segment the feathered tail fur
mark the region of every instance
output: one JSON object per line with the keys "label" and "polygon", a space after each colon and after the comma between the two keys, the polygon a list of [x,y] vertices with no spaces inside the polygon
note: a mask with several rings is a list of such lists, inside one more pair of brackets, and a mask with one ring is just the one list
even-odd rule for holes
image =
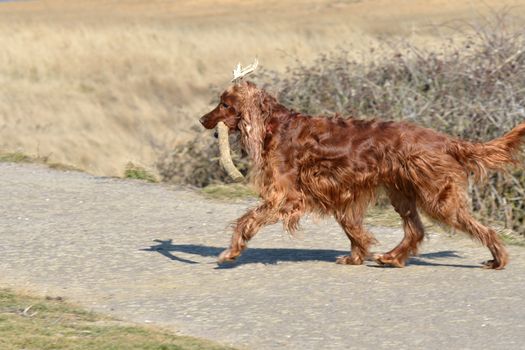
{"label": "feathered tail fur", "polygon": [[453,155],[467,170],[473,174],[476,180],[482,179],[486,176],[487,170],[500,170],[509,165],[514,165],[518,164],[521,145],[524,143],[525,131],[525,122],[523,122],[503,136],[485,143],[471,143],[466,141],[458,140],[454,141],[447,150],[449,154]]}

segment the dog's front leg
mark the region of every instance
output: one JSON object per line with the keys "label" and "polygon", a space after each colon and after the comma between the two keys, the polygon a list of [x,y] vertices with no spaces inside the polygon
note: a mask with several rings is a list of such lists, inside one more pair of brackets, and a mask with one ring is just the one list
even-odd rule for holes
{"label": "dog's front leg", "polygon": [[368,255],[370,245],[377,243],[376,239],[362,226],[362,217],[353,220],[343,216],[335,216],[351,243],[351,254],[337,258],[336,263],[348,265],[361,265]]}
{"label": "dog's front leg", "polygon": [[278,213],[273,209],[271,205],[267,203],[264,203],[256,208],[250,210],[237,220],[235,224],[230,247],[221,253],[218,259],[219,263],[235,260],[246,247],[248,241],[264,226],[278,222]]}

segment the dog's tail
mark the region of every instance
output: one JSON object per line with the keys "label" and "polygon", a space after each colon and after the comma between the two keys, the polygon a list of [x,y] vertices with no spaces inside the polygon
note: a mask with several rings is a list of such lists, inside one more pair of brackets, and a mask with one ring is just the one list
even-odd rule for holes
{"label": "dog's tail", "polygon": [[503,136],[485,143],[472,143],[460,140],[456,140],[450,144],[447,152],[456,158],[467,170],[473,174],[476,180],[481,180],[486,176],[487,170],[501,170],[507,165],[516,165],[519,161],[520,146],[524,143],[525,133],[525,122],[523,122]]}

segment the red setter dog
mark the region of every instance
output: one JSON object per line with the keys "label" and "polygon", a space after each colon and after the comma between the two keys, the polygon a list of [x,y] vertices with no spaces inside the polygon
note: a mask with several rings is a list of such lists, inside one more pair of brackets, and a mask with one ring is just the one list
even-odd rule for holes
{"label": "red setter dog", "polygon": [[236,221],[231,246],[220,255],[219,262],[234,260],[246,247],[249,240],[264,226],[282,220],[285,228],[291,232],[297,229],[300,218],[306,212],[335,216],[351,243],[350,254],[337,259],[337,264],[362,264],[369,253],[369,248],[376,240],[363,226],[363,217],[378,188],[384,188],[393,206],[403,220],[404,238],[393,250],[373,257],[379,264],[403,267],[410,255],[415,255],[424,236],[424,230],[418,211],[422,210],[433,219],[465,232],[488,248],[494,258],[484,263],[488,268],[501,269],[509,262],[507,252],[496,232],[475,220],[469,210],[466,189],[469,174],[480,180],[488,170],[500,170],[508,164],[516,164],[525,131],[525,121],[504,136],[485,143],[473,143],[453,138],[435,131],[405,122],[347,119],[337,117],[310,117],[287,109],[268,93],[249,82],[241,82],[230,87],[221,96],[219,105],[200,119],[203,126],[209,129],[215,128],[218,122],[224,122],[231,132],[240,132],[242,144],[253,162],[253,174],[262,202],[257,208],[250,210]]}

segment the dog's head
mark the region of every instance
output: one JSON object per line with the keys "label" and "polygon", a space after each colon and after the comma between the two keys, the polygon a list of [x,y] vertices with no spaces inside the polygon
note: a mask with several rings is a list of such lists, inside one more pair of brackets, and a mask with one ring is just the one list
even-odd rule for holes
{"label": "dog's head", "polygon": [[219,103],[214,109],[200,118],[200,121],[203,126],[208,129],[214,129],[219,122],[223,122],[227,125],[230,132],[239,130],[239,124],[246,116],[246,108],[249,96],[251,91],[257,90],[255,84],[248,82],[242,82],[231,86],[221,94]]}
{"label": "dog's head", "polygon": [[[259,164],[261,160],[262,149],[266,133],[266,125],[272,113],[272,107],[277,101],[263,90],[257,88],[255,84],[246,81],[242,81],[231,86],[221,94],[219,104],[210,112],[200,118],[201,124],[208,129],[213,129],[222,121],[227,127],[229,133],[240,132],[240,140],[244,148],[255,162]],[[221,129],[219,127],[219,139]]]}

